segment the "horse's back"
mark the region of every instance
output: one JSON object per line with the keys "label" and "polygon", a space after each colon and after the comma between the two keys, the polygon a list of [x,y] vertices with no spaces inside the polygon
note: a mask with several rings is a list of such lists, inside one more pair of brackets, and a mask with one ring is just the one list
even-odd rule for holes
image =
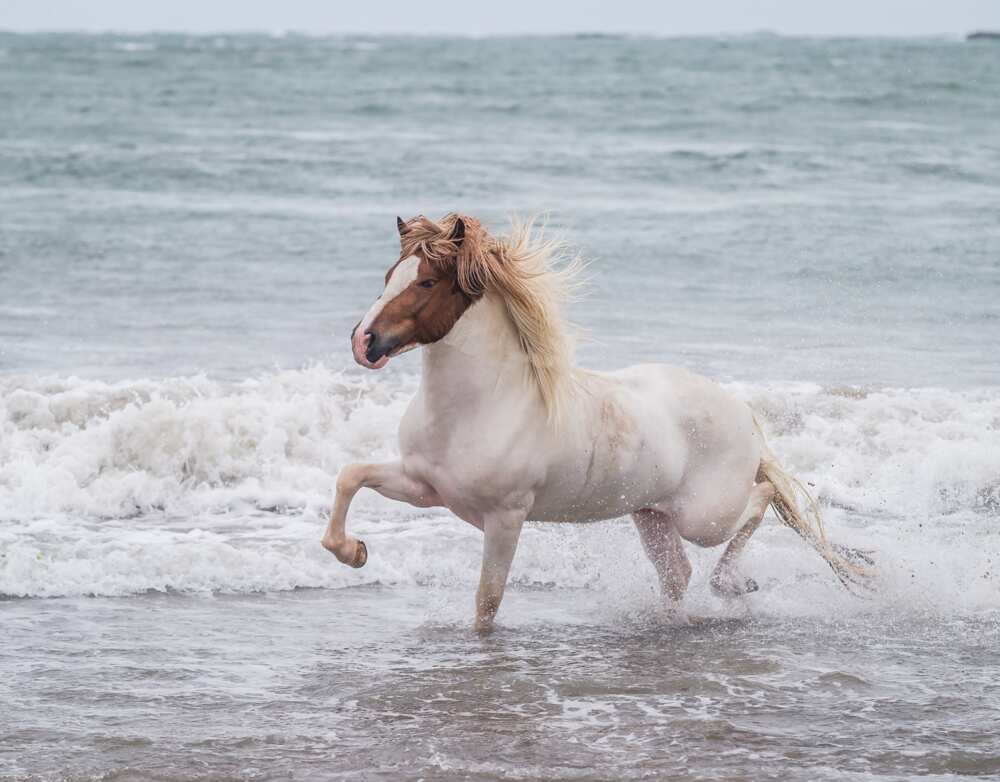
{"label": "horse's back", "polygon": [[748,406],[710,379],[681,367],[665,364],[650,363],[631,366],[611,372],[587,372],[584,383],[607,383],[618,388],[616,396],[630,408],[634,417],[653,423],[659,421],[663,426],[683,432],[697,445],[708,447],[724,445],[731,440],[734,434],[748,434],[754,430],[753,418]]}

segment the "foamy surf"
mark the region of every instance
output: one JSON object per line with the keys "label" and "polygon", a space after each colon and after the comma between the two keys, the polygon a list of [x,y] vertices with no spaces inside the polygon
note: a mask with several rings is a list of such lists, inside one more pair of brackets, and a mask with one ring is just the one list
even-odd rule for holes
{"label": "foamy surf", "polygon": [[[397,424],[417,384],[414,375],[366,376],[316,365],[297,371],[279,371],[238,382],[218,382],[203,375],[113,383],[60,377],[12,377],[0,380],[0,593],[7,596],[127,595],[150,591],[249,592],[372,584],[474,584],[478,573],[479,533],[442,511],[414,509],[363,491],[352,510],[351,527],[368,542],[373,557],[361,572],[341,567],[318,544],[336,473],[349,460],[393,458]],[[833,389],[807,384],[731,384],[758,412],[775,450],[819,495],[832,538],[875,551],[882,574],[880,591],[871,602],[843,595],[816,555],[776,524],[765,526],[748,551],[744,567],[762,584],[762,592],[752,598],[758,611],[810,615],[817,602],[851,612],[900,602],[921,610],[988,610],[1000,608],[995,552],[1000,549],[1000,390]],[[584,526],[531,525],[523,538],[512,576],[514,583],[601,591],[638,610],[652,600],[654,579],[629,522]],[[703,584],[718,551],[696,551],[692,611],[721,610]]]}

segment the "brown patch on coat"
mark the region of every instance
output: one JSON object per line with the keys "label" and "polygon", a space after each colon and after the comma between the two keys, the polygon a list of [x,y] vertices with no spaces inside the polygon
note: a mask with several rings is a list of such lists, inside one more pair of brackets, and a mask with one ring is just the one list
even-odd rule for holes
{"label": "brown patch on coat", "polygon": [[[435,268],[425,259],[421,257],[416,278],[412,283],[384,307],[369,327],[383,353],[391,355],[413,345],[431,344],[443,338],[475,300],[458,287],[455,275]],[[393,273],[391,268],[386,279]]]}
{"label": "brown patch on coat", "polygon": [[381,310],[369,327],[377,353],[384,355],[394,355],[412,346],[431,344],[445,337],[461,316],[482,295],[469,293],[460,283],[457,260],[465,237],[465,224],[460,220],[445,233],[435,226],[434,250],[436,254],[433,260],[426,255],[429,249],[423,242],[414,242],[406,223],[400,221],[401,251],[399,259],[385,274],[386,285],[396,268],[404,259],[415,256],[419,259],[416,279]]}

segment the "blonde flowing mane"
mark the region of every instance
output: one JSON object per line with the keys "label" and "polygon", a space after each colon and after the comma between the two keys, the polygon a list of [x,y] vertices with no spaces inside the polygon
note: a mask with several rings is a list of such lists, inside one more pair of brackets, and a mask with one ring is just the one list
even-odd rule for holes
{"label": "blonde flowing mane", "polygon": [[[478,298],[487,292],[501,296],[527,360],[532,377],[541,394],[550,422],[559,422],[566,397],[573,385],[573,347],[572,330],[564,314],[565,304],[578,286],[582,264],[578,256],[568,253],[563,242],[545,238],[542,231],[536,229],[534,220],[513,219],[509,235],[497,238],[490,235],[475,218],[451,213],[436,223],[420,215],[408,222],[401,231],[402,258],[420,252],[430,263],[455,270],[459,286],[469,297]],[[464,227],[464,238],[452,240],[459,219]]]}

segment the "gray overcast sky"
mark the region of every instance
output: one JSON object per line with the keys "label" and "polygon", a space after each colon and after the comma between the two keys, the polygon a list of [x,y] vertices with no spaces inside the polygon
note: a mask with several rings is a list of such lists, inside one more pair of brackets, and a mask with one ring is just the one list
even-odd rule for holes
{"label": "gray overcast sky", "polygon": [[411,0],[364,0],[350,3],[331,0],[77,0],[0,0],[0,30],[68,29],[141,31],[152,30],[216,31],[237,30],[332,32],[489,34],[494,33],[547,33],[589,31],[626,32],[668,35],[769,30],[780,33],[890,35],[962,34],[973,29],[1000,29],[1000,0],[659,0],[577,0],[573,2],[546,2],[542,0]]}

